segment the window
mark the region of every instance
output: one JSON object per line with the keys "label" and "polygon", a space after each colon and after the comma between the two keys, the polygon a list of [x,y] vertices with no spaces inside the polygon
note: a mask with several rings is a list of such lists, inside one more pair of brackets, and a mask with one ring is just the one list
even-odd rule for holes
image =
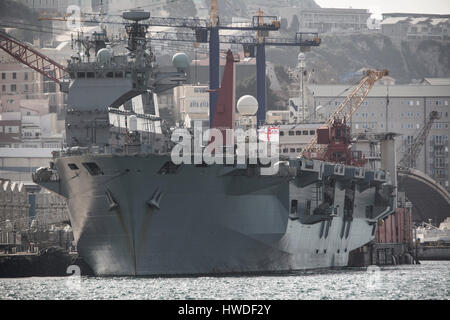
{"label": "window", "polygon": [[113,78],[114,77],[114,73],[112,72],[107,72],[106,77],[109,78]]}
{"label": "window", "polygon": [[5,92],[6,90],[6,85],[2,85],[2,92]]}
{"label": "window", "polygon": [[301,135],[301,131],[296,131],[296,135]]}
{"label": "window", "polygon": [[302,135],[308,135],[308,131],[306,130],[305,129],[302,133],[304,134]]}
{"label": "window", "polygon": [[292,215],[293,213],[297,213],[298,201],[296,200],[291,200],[291,211]]}
{"label": "window", "polygon": [[283,151],[283,153],[288,153],[289,151],[289,149],[288,148],[284,148]]}
{"label": "window", "polygon": [[85,78],[85,72],[78,72],[77,74],[77,78]]}
{"label": "window", "polygon": [[83,165],[87,170],[90,174],[94,176],[102,174],[102,175],[104,174],[101,170],[99,166],[95,163],[94,162],[90,162],[88,163],[83,163]]}
{"label": "window", "polygon": [[69,162],[68,167],[72,170],[79,170],[78,166],[76,164],[70,163]]}
{"label": "window", "polygon": [[28,72],[25,72],[24,75],[24,80],[28,80]]}
{"label": "window", "polygon": [[410,145],[413,143],[414,137],[412,136],[407,136],[407,144]]}
{"label": "window", "polygon": [[309,133],[311,135],[315,135],[315,131],[314,130],[310,130]]}
{"label": "window", "polygon": [[435,161],[436,162],[435,167],[438,168],[445,168],[445,159],[443,158],[436,158]]}
{"label": "window", "polygon": [[123,72],[115,72],[115,78],[123,78]]}
{"label": "window", "polygon": [[13,75],[13,79],[17,79],[17,75],[14,71]]}
{"label": "window", "polygon": [[295,135],[294,131],[289,131],[289,136],[294,136]]}
{"label": "window", "polygon": [[95,78],[95,73],[93,72],[88,72],[86,73],[87,77],[88,78]]}
{"label": "window", "polygon": [[297,148],[297,152],[300,153],[302,150],[302,148]]}
{"label": "window", "polygon": [[16,85],[14,84],[12,85],[11,86],[11,90],[12,92],[16,92]]}
{"label": "window", "polygon": [[280,136],[284,136],[284,131],[280,131]]}
{"label": "window", "polygon": [[4,73],[2,73],[2,80],[5,80],[6,78],[6,74]]}
{"label": "window", "polygon": [[296,149],[294,148],[290,148],[290,152],[293,153],[297,152],[296,151]]}

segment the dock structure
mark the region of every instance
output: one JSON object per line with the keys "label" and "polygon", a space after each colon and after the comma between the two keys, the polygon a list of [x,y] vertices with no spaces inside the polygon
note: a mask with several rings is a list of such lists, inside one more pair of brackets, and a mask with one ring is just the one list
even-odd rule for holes
{"label": "dock structure", "polygon": [[398,192],[398,206],[394,214],[379,222],[376,233],[376,237],[374,241],[362,247],[357,249],[350,253],[349,266],[354,267],[363,267],[371,265],[386,265],[409,264],[419,263],[414,242],[413,227],[413,211],[412,204],[408,201],[403,192]]}

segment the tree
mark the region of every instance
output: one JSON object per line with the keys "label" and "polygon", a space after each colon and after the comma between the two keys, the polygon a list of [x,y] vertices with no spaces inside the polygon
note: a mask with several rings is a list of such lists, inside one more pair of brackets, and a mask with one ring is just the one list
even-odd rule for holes
{"label": "tree", "polygon": [[[236,83],[236,100],[245,95],[253,95],[256,99],[257,93],[257,89],[256,74],[255,74]],[[270,87],[270,81],[268,77],[266,77],[266,85],[267,87],[266,92],[267,96],[266,105],[267,110],[273,110],[279,102],[280,99]]]}

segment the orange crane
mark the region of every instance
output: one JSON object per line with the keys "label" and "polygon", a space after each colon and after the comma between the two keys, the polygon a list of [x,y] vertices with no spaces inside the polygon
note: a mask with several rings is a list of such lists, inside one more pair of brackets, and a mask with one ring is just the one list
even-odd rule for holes
{"label": "orange crane", "polygon": [[365,99],[374,85],[376,81],[388,75],[388,70],[375,70],[369,69],[364,73],[364,77],[348,96],[344,100],[326,122],[325,125],[317,130],[315,135],[303,150],[301,156],[308,158],[317,158],[329,161],[342,162],[353,165],[361,164],[361,161],[353,161],[349,153],[350,139],[350,128],[346,125]]}

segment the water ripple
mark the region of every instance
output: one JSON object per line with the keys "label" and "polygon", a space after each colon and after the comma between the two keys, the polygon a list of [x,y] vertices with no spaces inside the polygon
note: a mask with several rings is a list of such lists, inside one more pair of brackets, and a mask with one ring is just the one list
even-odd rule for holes
{"label": "water ripple", "polygon": [[64,299],[79,300],[122,299],[145,300],[212,299],[222,300],[235,299],[251,300],[256,299],[282,299],[295,300],[312,299],[323,300],[346,299],[356,300],[363,299],[450,299],[450,261],[428,261],[418,265],[384,267],[374,274],[362,269],[324,270],[292,273],[288,275],[181,278],[147,278],[113,277],[109,278],[83,277],[74,278],[70,277],[0,279],[0,299],[14,300],[21,299],[31,300],[38,299],[50,299],[55,300]]}

